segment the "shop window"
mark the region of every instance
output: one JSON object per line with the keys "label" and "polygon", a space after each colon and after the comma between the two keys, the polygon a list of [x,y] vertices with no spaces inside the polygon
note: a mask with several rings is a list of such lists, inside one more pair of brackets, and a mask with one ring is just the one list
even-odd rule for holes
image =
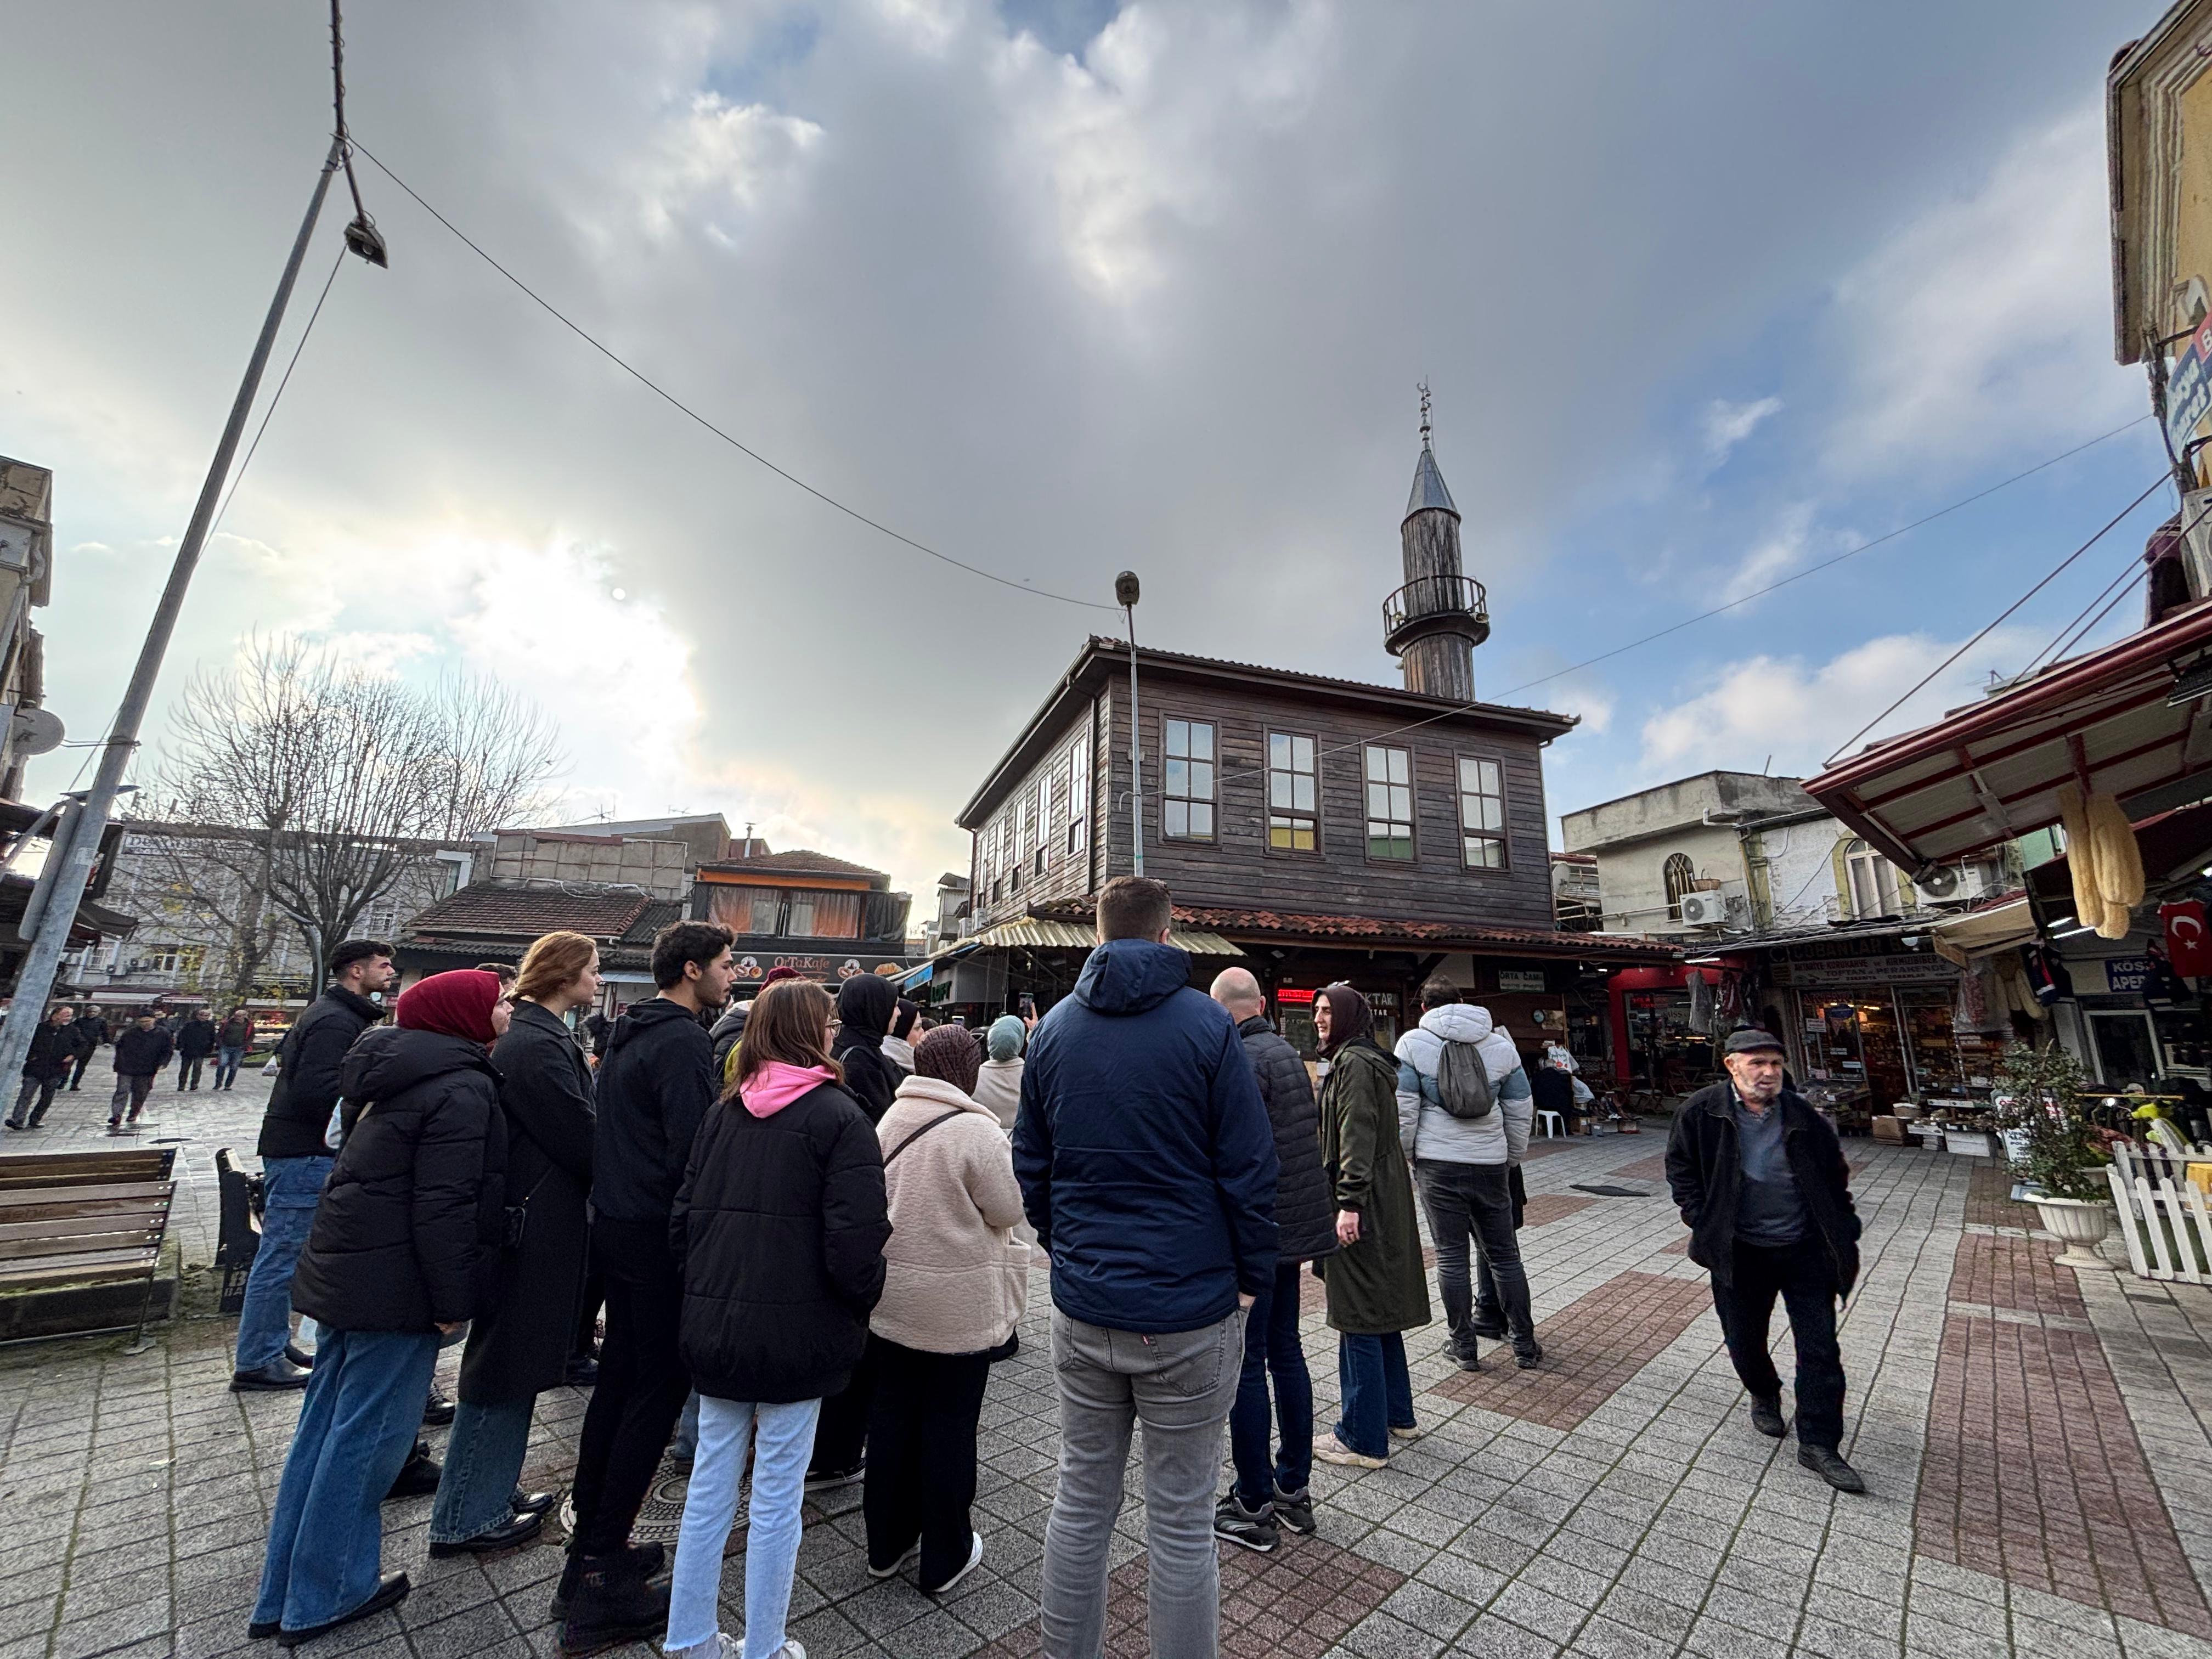
{"label": "shop window", "polygon": [[1280,852],[1311,853],[1318,851],[1317,772],[1315,740],[1311,736],[1270,732],[1268,738],[1268,848]]}
{"label": "shop window", "polygon": [[1696,889],[1697,879],[1694,864],[1688,855],[1678,853],[1668,856],[1662,866],[1662,878],[1670,920],[1680,921],[1681,918],[1681,900],[1686,894]]}
{"label": "shop window", "polygon": [[1463,756],[1457,758],[1459,804],[1464,867],[1471,869],[1504,869],[1507,860],[1504,789],[1501,764],[1495,760]]}
{"label": "shop window", "polygon": [[1410,751],[1407,749],[1369,744],[1364,750],[1367,848],[1370,860],[1412,862],[1415,850]]}
{"label": "shop window", "polygon": [[1079,737],[1069,750],[1070,775],[1067,799],[1066,850],[1071,855],[1081,853],[1086,845],[1091,774],[1088,737]]}
{"label": "shop window", "polygon": [[1166,839],[1211,841],[1214,835],[1215,727],[1209,722],[1170,719],[1164,721],[1164,787],[1163,834]]}

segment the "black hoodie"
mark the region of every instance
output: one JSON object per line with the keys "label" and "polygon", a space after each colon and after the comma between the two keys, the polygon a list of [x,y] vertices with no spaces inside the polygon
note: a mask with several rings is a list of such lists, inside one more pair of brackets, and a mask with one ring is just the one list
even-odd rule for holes
{"label": "black hoodie", "polygon": [[693,1012],[662,996],[632,1005],[617,1022],[597,1075],[592,1206],[594,1218],[653,1224],[665,1229],[698,1130],[716,1097],[712,1040]]}
{"label": "black hoodie", "polygon": [[844,1086],[857,1101],[872,1125],[879,1122],[890,1108],[904,1072],[881,1048],[896,1006],[896,990],[887,978],[871,973],[855,975],[843,983],[836,995],[841,1027],[832,1044],[832,1054],[844,1067]]}
{"label": "black hoodie", "polygon": [[422,1331],[472,1317],[483,1308],[503,1231],[505,1133],[497,1109],[497,1078],[482,1046],[462,1038],[416,1030],[382,1028],[365,1035],[344,1057],[341,1082],[346,1101],[362,1106],[332,1167],[290,1288],[294,1308],[341,1331]]}

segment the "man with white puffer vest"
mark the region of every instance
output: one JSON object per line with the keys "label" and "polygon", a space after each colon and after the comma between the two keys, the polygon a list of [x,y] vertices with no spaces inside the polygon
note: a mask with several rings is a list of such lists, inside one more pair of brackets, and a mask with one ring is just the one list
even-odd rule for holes
{"label": "man with white puffer vest", "polygon": [[[1449,1326],[1449,1349],[1462,1370],[1479,1370],[1478,1337],[1509,1335],[1520,1368],[1533,1369],[1543,1357],[1534,1331],[1529,1287],[1518,1249],[1511,1187],[1511,1170],[1524,1158],[1533,1118],[1532,1090],[1514,1044],[1483,1007],[1464,1002],[1452,981],[1433,977],[1422,987],[1423,1015],[1395,1046],[1401,1142],[1424,1200],[1437,1254],[1438,1289]],[[1496,1284],[1501,1325],[1483,1326],[1475,1317],[1470,1268],[1471,1239]]]}

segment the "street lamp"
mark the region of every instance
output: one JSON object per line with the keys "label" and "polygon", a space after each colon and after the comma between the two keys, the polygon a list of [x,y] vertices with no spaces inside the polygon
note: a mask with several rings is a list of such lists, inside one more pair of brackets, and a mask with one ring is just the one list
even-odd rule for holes
{"label": "street lamp", "polygon": [[1142,831],[1142,795],[1136,647],[1133,629],[1133,609],[1140,596],[1139,582],[1135,572],[1125,571],[1119,574],[1115,581],[1115,601],[1124,608],[1128,639],[1131,702],[1130,757],[1132,784],[1133,872],[1140,878],[1144,872]]}

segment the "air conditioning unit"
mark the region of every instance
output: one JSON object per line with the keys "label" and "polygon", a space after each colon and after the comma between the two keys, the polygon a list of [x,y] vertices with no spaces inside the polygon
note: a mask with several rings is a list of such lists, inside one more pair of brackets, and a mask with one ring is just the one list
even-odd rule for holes
{"label": "air conditioning unit", "polygon": [[1694,927],[1719,927],[1725,923],[1727,908],[1725,896],[1718,890],[1697,890],[1684,893],[1680,899],[1680,917],[1685,925]]}

